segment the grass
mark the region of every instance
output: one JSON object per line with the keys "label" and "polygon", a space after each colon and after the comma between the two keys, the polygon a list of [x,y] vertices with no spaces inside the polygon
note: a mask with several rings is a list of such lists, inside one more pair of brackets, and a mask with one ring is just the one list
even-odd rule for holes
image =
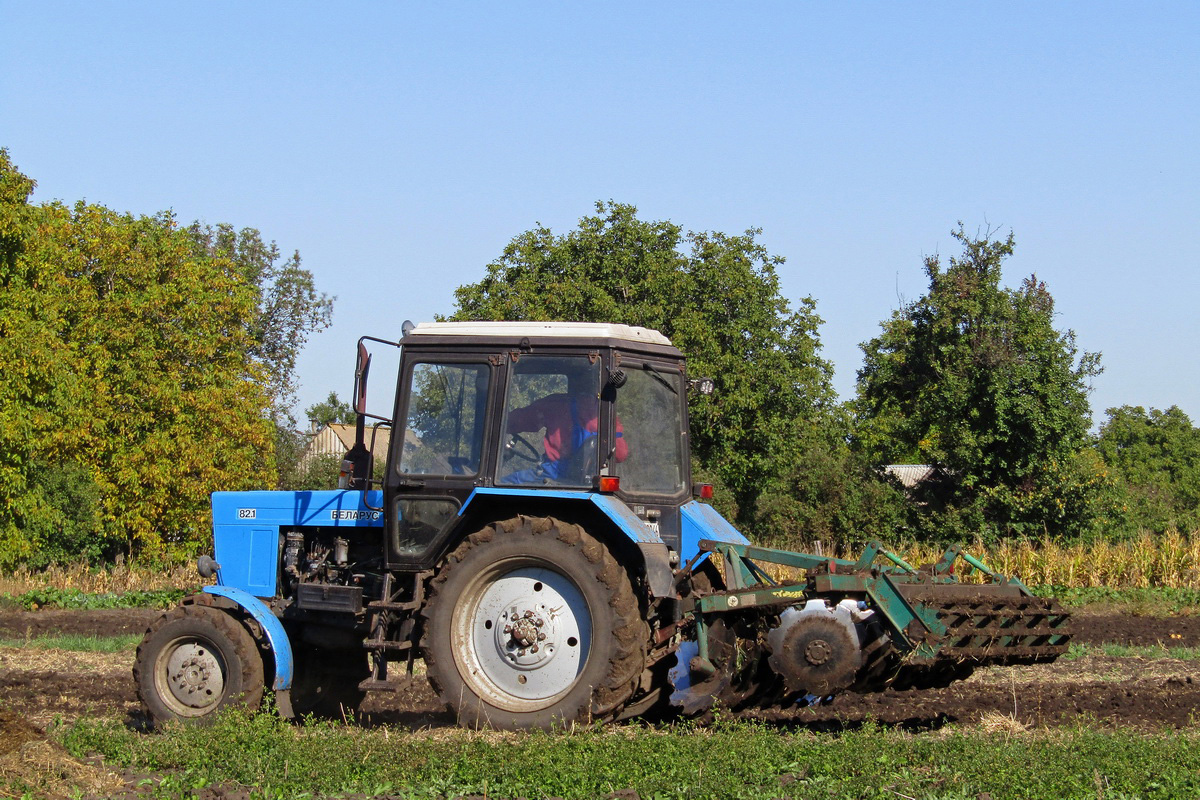
{"label": "grass", "polygon": [[179,602],[190,591],[182,589],[162,589],[119,592],[90,593],[79,589],[50,587],[29,590],[18,595],[6,594],[0,595],[0,606],[20,607],[26,610],[36,610],[40,608],[60,608],[85,610],[143,608],[168,608]]}
{"label": "grass", "polygon": [[62,634],[64,635],[43,636],[15,639],[0,638],[0,647],[49,650],[62,650],[79,652],[116,653],[135,650],[142,637],[141,633],[102,637],[79,634]]}
{"label": "grass", "polygon": [[1095,655],[1119,658],[1135,658],[1151,660],[1162,659],[1172,659],[1188,661],[1200,661],[1200,647],[1169,647],[1165,645],[1133,646],[1114,644],[1105,644],[1097,645],[1072,643],[1063,658],[1070,660]]}
{"label": "grass", "polygon": [[266,713],[249,718],[230,712],[205,729],[175,727],[153,737],[135,733],[116,722],[80,721],[53,734],[76,757],[99,752],[108,764],[167,777],[149,788],[149,797],[195,797],[203,786],[244,787],[255,798],[326,798],[356,793],[407,798],[476,795],[498,798],[592,798],[632,789],[642,798],[688,798],[692,799],[800,797],[877,798],[975,798],[986,791],[993,799],[1037,797],[1075,798],[1190,797],[1200,795],[1200,736],[1196,731],[1149,734],[1087,729],[1024,732],[1009,725],[947,730],[915,736],[871,725],[839,734],[818,734],[747,722],[721,722],[705,728],[682,725],[660,728],[631,726],[517,734],[457,730],[417,731],[323,725],[295,728]]}
{"label": "grass", "polygon": [[1200,589],[1163,587],[1141,588],[1075,587],[1060,585],[1044,585],[1031,587],[1036,595],[1045,597],[1052,596],[1071,607],[1109,607],[1112,611],[1139,616],[1148,616],[1188,614],[1200,614]]}

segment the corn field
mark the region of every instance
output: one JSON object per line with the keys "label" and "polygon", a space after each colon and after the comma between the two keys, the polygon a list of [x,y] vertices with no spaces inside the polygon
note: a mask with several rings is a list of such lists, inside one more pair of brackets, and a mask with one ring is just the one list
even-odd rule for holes
{"label": "corn field", "polygon": [[0,573],[0,594],[18,595],[31,590],[48,588],[75,589],[88,594],[119,594],[132,591],[149,591],[169,589],[194,589],[204,582],[197,573],[194,561],[167,566],[159,565],[150,566],[121,564],[105,568],[80,565],[52,566],[43,570],[32,570],[22,567],[8,573]]}
{"label": "corn field", "polygon": [[[1052,541],[1010,540],[996,546],[986,547],[979,543],[967,544],[965,550],[995,571],[1007,576],[1017,576],[1028,585],[1056,585],[1074,588],[1200,588],[1200,531],[1184,534],[1172,531],[1162,534],[1145,534],[1128,541],[1061,544]],[[910,564],[916,566],[937,562],[946,548],[927,544],[914,543],[896,548],[894,552]],[[796,548],[806,552],[828,553],[832,550],[821,542]],[[979,572],[964,578],[966,565],[959,561],[957,573],[967,581],[982,579]],[[842,557],[857,557],[847,553]]]}

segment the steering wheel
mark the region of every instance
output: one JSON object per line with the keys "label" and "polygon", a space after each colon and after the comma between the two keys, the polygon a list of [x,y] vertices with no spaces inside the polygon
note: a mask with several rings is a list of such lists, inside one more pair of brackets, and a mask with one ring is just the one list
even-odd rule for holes
{"label": "steering wheel", "polygon": [[[506,447],[512,457],[531,462],[536,464],[542,462],[542,455],[536,447],[521,435],[517,433],[510,433],[510,439]],[[513,445],[521,445],[517,448]]]}

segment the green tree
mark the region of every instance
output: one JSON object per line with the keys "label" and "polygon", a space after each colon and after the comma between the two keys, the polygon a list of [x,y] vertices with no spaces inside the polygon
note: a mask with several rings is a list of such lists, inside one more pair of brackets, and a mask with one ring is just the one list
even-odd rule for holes
{"label": "green tree", "polygon": [[1096,442],[1096,449],[1107,466],[1124,487],[1129,507],[1129,518],[1133,526],[1158,532],[1173,528],[1184,531],[1200,529],[1200,431],[1183,411],[1173,406],[1164,411],[1133,406],[1107,409],[1107,420],[1100,430]]}
{"label": "green tree", "polygon": [[209,536],[209,493],[214,490],[261,487],[274,456],[265,372],[255,354],[251,331],[257,317],[257,290],[230,259],[198,253],[194,239],[169,214],[135,217],[93,205],[29,204],[33,184],[0,152],[0,375],[0,565],[77,556],[195,546]]}
{"label": "green tree", "polygon": [[711,396],[691,395],[692,444],[699,472],[731,492],[734,512],[743,524],[754,525],[765,491],[780,491],[800,455],[817,440],[830,435],[825,421],[835,407],[830,365],[819,356],[818,318],[812,298],[802,298],[794,310],[781,294],[776,269],[783,259],[770,253],[757,241],[758,229],[739,235],[687,232],[673,222],[640,220],[633,205],[597,202],[595,215],[582,217],[577,228],[559,236],[543,225],[517,236],[487,268],[483,280],[457,289],[455,320],[548,320],[621,322],[662,330],[688,357],[690,374],[714,377],[717,389]]}
{"label": "green tree", "polygon": [[256,309],[246,325],[251,357],[262,367],[270,397],[270,415],[275,427],[275,486],[283,490],[296,485],[297,461],[304,449],[305,438],[296,428],[297,422],[293,413],[297,391],[296,362],[309,336],[328,327],[332,318],[333,298],[317,290],[311,271],[304,269],[298,251],[284,260],[275,242],[264,242],[259,231],[252,228],[236,229],[227,223],[210,226],[196,222],[187,229],[201,257],[227,260],[253,290]]}
{"label": "green tree", "polygon": [[963,247],[962,256],[952,257],[945,268],[937,255],[925,259],[929,293],[895,312],[879,336],[864,344],[865,363],[858,376],[856,443],[877,463],[927,463],[939,467],[943,480],[925,486],[925,529],[957,536],[986,528],[995,533],[1083,533],[1090,527],[1097,499],[1096,465],[1079,454],[1087,441],[1089,380],[1100,372],[1099,354],[1078,351],[1073,332],[1055,330],[1053,299],[1044,284],[1031,275],[1016,290],[1001,287],[1002,262],[1013,253],[1014,238],[969,237],[960,226],[953,234]]}
{"label": "green tree", "polygon": [[273,410],[277,418],[290,419],[297,391],[296,361],[310,335],[328,327],[331,322],[334,298],[317,290],[311,272],[303,268],[299,251],[284,260],[275,242],[266,243],[257,229],[249,228],[236,229],[227,223],[209,226],[196,222],[187,229],[203,257],[228,260],[255,294],[255,312],[245,328],[251,343],[250,353],[264,368],[268,376]]}
{"label": "green tree", "polygon": [[351,424],[357,420],[354,410],[350,404],[341,400],[336,393],[331,391],[326,400],[308,407],[305,412],[307,418],[312,425],[318,428],[334,423]]}

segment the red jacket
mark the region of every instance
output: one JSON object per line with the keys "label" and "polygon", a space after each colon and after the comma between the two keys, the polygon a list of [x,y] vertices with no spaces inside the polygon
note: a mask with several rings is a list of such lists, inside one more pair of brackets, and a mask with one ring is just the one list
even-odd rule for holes
{"label": "red jacket", "polygon": [[[591,398],[579,398],[585,402],[576,402],[573,407],[571,395],[560,393],[544,397],[523,408],[513,410],[509,412],[507,427],[508,432],[532,432],[545,428],[544,449],[548,461],[557,461],[571,452],[572,433],[578,413],[578,424],[589,433],[595,434],[598,430],[598,404],[591,402]],[[628,447],[623,437],[623,425],[617,418],[615,458],[620,463],[628,456]]]}

